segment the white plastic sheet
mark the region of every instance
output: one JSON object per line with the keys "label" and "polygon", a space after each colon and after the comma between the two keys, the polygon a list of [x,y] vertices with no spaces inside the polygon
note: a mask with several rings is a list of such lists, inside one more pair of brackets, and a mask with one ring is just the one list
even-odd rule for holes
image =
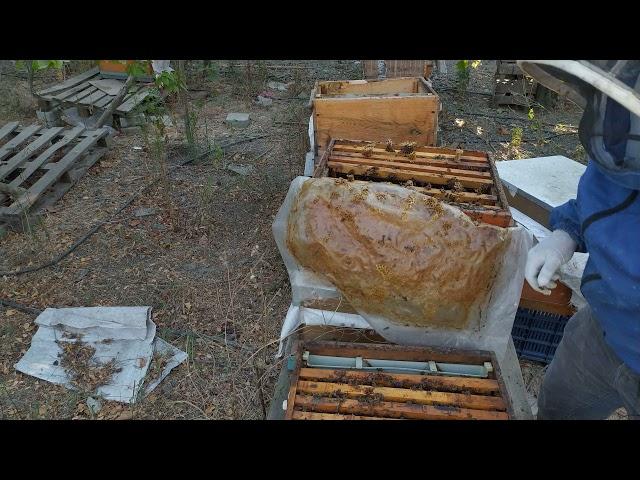
{"label": "white plastic sheet", "polygon": [[[489,349],[501,357],[507,347],[521,292],[526,254],[531,245],[532,239],[530,233],[520,226],[508,229],[510,239],[494,281],[487,305],[479,311],[480,317],[471,322],[472,328],[458,329],[436,328],[421,326],[402,325],[391,318],[369,313],[363,309],[358,309],[358,313],[381,335],[391,342],[410,345],[432,345],[444,347]],[[336,287],[326,278],[301,266],[293,256],[287,244],[288,225],[290,212],[303,184],[314,179],[299,177],[292,182],[287,196],[275,219],[273,226],[274,235],[291,280],[293,304],[298,305],[307,300],[335,299],[341,296]],[[388,188],[407,190],[401,187],[389,185]],[[446,297],[441,300],[446,303]]]}
{"label": "white plastic sheet", "polygon": [[[30,348],[15,366],[18,371],[54,383],[64,385],[68,388],[72,388],[71,381],[61,362],[62,349],[59,344],[80,341],[96,350],[92,359],[96,364],[105,364],[114,360],[116,369],[109,382],[97,389],[96,394],[108,400],[131,403],[136,400],[144,387],[147,394],[160,383],[172,369],[186,359],[186,354],[156,337],[156,325],[151,319],[151,307],[82,307],[78,308],[47,309],[37,317],[35,323],[40,326],[32,339]],[[155,351],[167,359],[165,367],[157,378],[149,379],[152,383],[145,386],[145,379]]]}

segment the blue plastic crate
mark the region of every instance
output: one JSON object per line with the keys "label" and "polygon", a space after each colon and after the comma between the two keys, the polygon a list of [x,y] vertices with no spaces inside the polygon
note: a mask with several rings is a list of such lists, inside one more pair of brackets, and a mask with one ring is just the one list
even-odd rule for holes
{"label": "blue plastic crate", "polygon": [[512,336],[517,354],[521,358],[546,363],[550,363],[561,340],[567,322],[571,317],[519,308],[516,315],[512,331]]}

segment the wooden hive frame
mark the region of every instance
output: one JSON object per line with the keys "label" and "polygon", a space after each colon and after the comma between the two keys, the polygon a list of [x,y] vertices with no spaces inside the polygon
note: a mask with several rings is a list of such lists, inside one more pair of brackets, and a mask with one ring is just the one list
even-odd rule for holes
{"label": "wooden hive frame", "polygon": [[311,95],[311,103],[313,107],[314,135],[316,152],[320,157],[332,138],[365,139],[379,141],[390,139],[396,142],[408,140],[417,142],[422,145],[437,145],[438,114],[440,109],[439,97],[428,82],[422,77],[402,77],[379,80],[325,81],[316,83]]}
{"label": "wooden hive frame", "polygon": [[406,185],[409,180],[413,189],[459,207],[469,216],[478,221],[507,228],[512,225],[511,213],[493,161],[487,153],[467,150],[410,146],[404,147],[414,150],[409,154],[401,153],[401,145],[389,146],[383,143],[337,139],[332,140],[320,160],[314,172],[313,177],[343,177],[352,175],[356,179],[375,181],[386,181]]}
{"label": "wooden hive frame", "polygon": [[0,222],[5,222],[12,226],[20,226],[24,216],[57,201],[94,163],[106,153],[109,143],[109,131],[105,128],[89,130],[82,127],[66,128],[60,127],[44,128],[37,123],[23,128],[16,121],[0,127]]}
{"label": "wooden hive frame", "polygon": [[[412,347],[387,344],[352,343],[298,340],[293,348],[289,363],[291,372],[286,407],[285,419],[294,420],[316,419],[321,420],[411,419],[430,420],[504,420],[513,418],[513,409],[494,354],[484,351],[468,351],[428,347]],[[314,355],[326,355],[336,357],[361,357],[366,364],[366,359],[377,359],[422,362],[439,362],[482,366],[489,362],[493,368],[486,378],[468,377],[445,374],[393,373],[371,371],[353,368],[337,369],[308,367],[303,357],[305,350]]]}

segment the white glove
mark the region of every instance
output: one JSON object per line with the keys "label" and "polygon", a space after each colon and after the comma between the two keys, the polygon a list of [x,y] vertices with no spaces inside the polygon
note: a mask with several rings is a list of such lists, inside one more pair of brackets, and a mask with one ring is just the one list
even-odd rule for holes
{"label": "white glove", "polygon": [[556,230],[549,236],[544,239],[529,251],[525,269],[525,277],[530,286],[535,290],[546,295],[550,295],[552,291],[548,290],[556,287],[555,280],[559,280],[559,275],[556,273],[560,266],[568,262],[571,258],[577,247],[577,243],[573,240],[569,234],[562,230]]}

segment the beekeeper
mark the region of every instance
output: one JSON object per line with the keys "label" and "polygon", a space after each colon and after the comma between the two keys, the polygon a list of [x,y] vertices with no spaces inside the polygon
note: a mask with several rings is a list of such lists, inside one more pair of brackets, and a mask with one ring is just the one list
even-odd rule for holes
{"label": "beekeeper", "polygon": [[586,61],[517,61],[522,69],[540,83],[583,106],[584,112],[579,128],[579,138],[588,156],[588,164],[579,184],[576,198],[554,209],[550,218],[552,234],[533,247],[528,254],[525,276],[532,288],[547,293],[554,287],[559,267],[570,260],[574,252],[589,252],[589,258],[579,287],[589,306],[578,311],[566,325],[563,338],[545,375],[538,399],[538,419],[604,419],[623,405],[631,418],[640,418],[640,198],[640,60]]}

